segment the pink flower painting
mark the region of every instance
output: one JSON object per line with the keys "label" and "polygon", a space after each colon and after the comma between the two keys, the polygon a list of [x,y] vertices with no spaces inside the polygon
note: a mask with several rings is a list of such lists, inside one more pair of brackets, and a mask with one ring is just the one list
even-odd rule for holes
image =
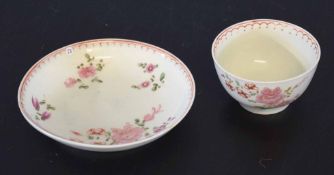
{"label": "pink flower painting", "polygon": [[148,87],[150,84],[150,82],[148,81],[143,81],[145,82],[141,83],[141,87],[144,88]]}
{"label": "pink flower painting", "polygon": [[126,123],[123,128],[112,128],[112,134],[111,136],[115,143],[119,144],[126,143],[134,142],[135,141],[142,137],[143,133],[144,133],[144,129],[140,127],[135,127],[129,123]]}
{"label": "pink flower painting", "polygon": [[83,133],[79,131],[75,130],[70,130],[72,135],[70,138],[71,140],[76,141],[78,140],[81,141],[81,139],[86,138],[87,142],[84,143],[97,144],[95,145],[124,144],[134,142],[144,138],[150,137],[153,133],[157,133],[167,128],[167,126],[171,121],[175,119],[175,117],[169,117],[166,121],[161,124],[154,126],[146,126],[147,122],[153,121],[158,113],[163,112],[161,103],[159,105],[151,108],[152,110],[140,119],[138,118],[134,120],[134,123],[127,122],[119,128],[112,128],[108,129],[104,128],[90,128]]}
{"label": "pink flower painting", "polygon": [[39,111],[40,107],[39,100],[36,98],[32,97],[32,104],[36,111]]}
{"label": "pink flower painting", "polygon": [[77,69],[77,75],[79,76],[72,76],[66,79],[64,83],[65,87],[70,88],[77,86],[80,89],[88,89],[92,83],[103,83],[103,80],[99,79],[97,75],[97,73],[102,71],[105,65],[102,59],[98,60],[96,60],[94,56],[90,56],[89,54],[85,54],[86,60],[86,62],[82,62],[76,67]]}
{"label": "pink flower painting", "polygon": [[271,106],[276,106],[283,102],[284,96],[282,92],[281,88],[277,87],[273,89],[268,88],[264,88],[256,97],[256,101],[260,103],[262,103]]}
{"label": "pink flower painting", "polygon": [[146,66],[146,72],[150,73],[153,72],[156,67],[156,65],[151,64],[148,64],[147,68]]}
{"label": "pink flower painting", "polygon": [[251,90],[256,90],[257,89],[256,84],[252,83],[246,83],[245,86],[246,89]]}
{"label": "pink flower painting", "polygon": [[158,108],[154,107],[152,109],[152,113],[146,114],[143,119],[145,122],[153,120],[156,114],[162,112],[161,107],[161,105],[159,105]]}
{"label": "pink flower painting", "polygon": [[92,128],[88,130],[87,134],[90,135],[104,135],[105,134],[105,130],[102,128]]}
{"label": "pink flower painting", "polygon": [[77,80],[73,78],[68,78],[64,83],[67,88],[73,87],[77,82]]}
{"label": "pink flower painting", "polygon": [[79,77],[82,78],[88,78],[94,76],[96,73],[96,68],[93,66],[86,66],[88,67],[83,67],[78,70]]}
{"label": "pink flower painting", "polygon": [[131,88],[138,89],[151,89],[152,91],[156,91],[162,87],[162,83],[163,85],[165,82],[166,74],[163,72],[158,73],[156,70],[158,68],[158,64],[147,63],[143,62],[145,63],[138,63],[138,66],[142,69],[144,73],[149,74],[150,74],[149,77],[147,76],[146,80],[145,80],[138,84],[131,85]]}
{"label": "pink flower painting", "polygon": [[41,116],[41,120],[46,120],[50,118],[51,114],[52,113],[46,111],[44,112],[43,112]]}

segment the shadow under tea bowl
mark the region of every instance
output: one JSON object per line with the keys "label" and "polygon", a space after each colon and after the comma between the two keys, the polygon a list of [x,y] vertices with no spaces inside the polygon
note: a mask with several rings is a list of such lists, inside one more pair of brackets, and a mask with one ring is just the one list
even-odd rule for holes
{"label": "shadow under tea bowl", "polygon": [[[218,76],[224,88],[234,99],[238,101],[243,108],[253,113],[265,115],[277,113],[287,108],[289,104],[296,100],[305,91],[313,77],[319,61],[321,52],[320,47],[316,39],[308,32],[303,28],[287,22],[269,19],[256,19],[242,22],[233,25],[220,32],[213,42],[212,47],[212,55]],[[286,57],[281,57],[270,49],[280,49],[287,51],[281,55],[291,55],[298,60],[293,60]],[[249,57],[246,51],[253,48],[251,56],[257,55],[261,56],[261,52],[266,53],[268,59]],[[268,67],[265,69],[260,67],[267,64],[267,62],[277,62],[275,69]],[[297,70],[293,65],[293,61],[300,63],[302,68],[300,72],[295,73]],[[230,52],[232,47],[235,52],[233,59],[227,57],[226,52]],[[236,62],[232,70],[232,66],[225,64],[227,59],[231,59],[232,62]],[[262,41],[268,41],[268,43],[260,44],[255,41],[261,40],[261,35],[267,37]],[[286,66],[295,72],[289,76]],[[237,43],[237,40],[241,40],[244,37],[244,45]],[[248,74],[254,74],[262,78],[257,78]],[[269,76],[274,75],[282,78],[273,77]],[[253,64],[262,66],[255,66],[251,67]],[[246,72],[243,76],[240,72]],[[236,42],[233,47],[229,46]],[[253,62],[246,62],[247,59]],[[276,69],[281,71],[275,71]],[[225,61],[220,61],[226,59]]]}

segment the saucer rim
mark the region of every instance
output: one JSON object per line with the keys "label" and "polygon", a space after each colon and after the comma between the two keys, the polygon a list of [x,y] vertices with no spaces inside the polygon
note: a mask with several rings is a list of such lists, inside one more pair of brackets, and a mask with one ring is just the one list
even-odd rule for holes
{"label": "saucer rim", "polygon": [[[108,149],[123,150],[128,148],[129,149],[146,144],[159,138],[173,129],[177,125],[186,117],[190,110],[194,102],[195,97],[196,93],[196,87],[194,78],[191,72],[184,62],[182,61],[176,56],[170,52],[162,48],[149,43],[144,42],[130,39],[114,38],[102,38],[96,39],[86,40],[69,44],[53,51],[44,56],[31,66],[25,74],[22,79],[19,85],[17,99],[18,97],[18,105],[21,113],[31,126],[41,133],[57,141],[68,145],[73,147],[91,150],[94,149],[99,149],[103,150]],[[53,56],[57,55],[58,52],[63,51],[70,47],[76,46],[82,44],[87,43],[108,42],[125,42],[137,44],[143,46],[154,49],[161,53],[166,55],[178,63],[186,74],[185,76],[187,80],[190,84],[191,95],[183,113],[177,117],[175,121],[171,123],[169,127],[164,130],[149,137],[144,138],[133,142],[111,145],[99,145],[87,143],[82,143],[71,140],[55,134],[43,128],[36,123],[32,121],[32,120],[23,108],[23,103],[21,99],[23,86],[26,82],[31,72],[44,61]],[[165,59],[169,59],[166,56]]]}

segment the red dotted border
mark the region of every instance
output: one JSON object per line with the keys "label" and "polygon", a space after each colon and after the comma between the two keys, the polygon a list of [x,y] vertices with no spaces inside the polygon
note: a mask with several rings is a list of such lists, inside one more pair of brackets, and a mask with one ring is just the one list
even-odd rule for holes
{"label": "red dotted border", "polygon": [[283,27],[288,27],[292,28],[292,30],[296,31],[296,36],[298,36],[299,32],[302,36],[302,38],[306,37],[307,38],[307,42],[310,42],[317,56],[318,57],[319,57],[320,51],[320,47],[316,39],[308,32],[302,28],[293,24],[286,22],[277,20],[263,19],[258,19],[254,20],[251,20],[238,23],[229,27],[225,29],[218,35],[214,41],[213,46],[213,53],[215,53],[218,46],[223,39],[227,37],[228,33],[232,35],[233,30],[238,30],[242,28],[246,28],[249,26],[254,27],[254,25],[259,25],[261,29],[261,25],[265,24],[267,29],[269,25],[274,25],[278,27],[280,26]]}
{"label": "red dotted border", "polygon": [[[19,102],[19,107],[22,113],[33,123],[41,129],[48,133],[71,142],[68,138],[65,138],[49,131],[40,126],[37,122],[33,121],[32,118],[25,109],[23,101],[25,96],[26,88],[34,75],[41,67],[47,63],[52,59],[56,59],[60,55],[66,54],[66,49],[70,48],[74,50],[79,49],[98,46],[103,47],[105,43],[108,46],[112,45],[116,45],[123,46],[124,44],[130,47],[132,46],[139,47],[139,49],[145,49],[145,51],[152,51],[152,53],[157,53],[164,54],[166,58],[173,62],[177,65],[180,65],[180,67],[187,80],[190,85],[190,91],[191,93],[189,98],[189,102],[182,116],[185,116],[190,109],[192,105],[195,95],[195,83],[192,75],[190,71],[183,62],[179,60],[176,56],[165,50],[156,46],[150,44],[132,40],[118,39],[98,39],[94,40],[91,40],[79,42],[63,47],[52,52],[45,56],[32,66],[28,71],[24,77],[19,87],[19,92],[18,96]],[[86,143],[88,145],[92,145],[87,143]]]}

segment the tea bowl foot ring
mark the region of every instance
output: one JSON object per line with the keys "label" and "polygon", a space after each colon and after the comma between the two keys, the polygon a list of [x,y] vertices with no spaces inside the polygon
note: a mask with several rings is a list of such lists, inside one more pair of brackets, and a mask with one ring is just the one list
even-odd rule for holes
{"label": "tea bowl foot ring", "polygon": [[288,105],[274,108],[269,108],[265,109],[265,108],[254,107],[246,105],[240,103],[241,106],[246,110],[252,113],[264,115],[268,115],[273,114],[280,112],[284,110],[288,107]]}

